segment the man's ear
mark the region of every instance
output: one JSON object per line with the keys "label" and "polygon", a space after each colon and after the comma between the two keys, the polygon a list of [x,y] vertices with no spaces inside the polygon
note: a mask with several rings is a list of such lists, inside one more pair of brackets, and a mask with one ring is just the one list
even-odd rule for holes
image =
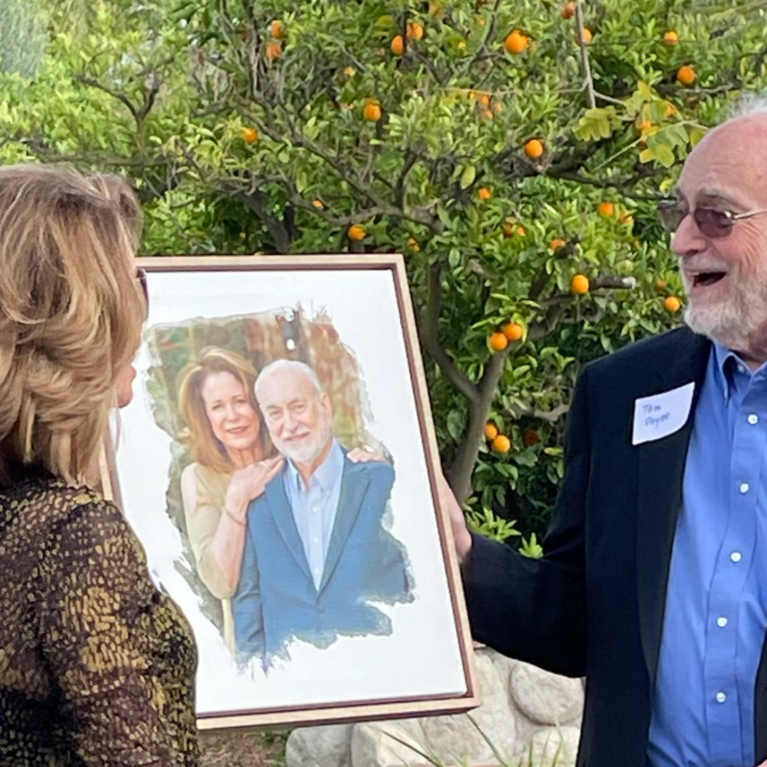
{"label": "man's ear", "polygon": [[332,418],[332,408],[330,399],[326,392],[322,392],[320,396],[320,402],[321,406],[328,416]]}

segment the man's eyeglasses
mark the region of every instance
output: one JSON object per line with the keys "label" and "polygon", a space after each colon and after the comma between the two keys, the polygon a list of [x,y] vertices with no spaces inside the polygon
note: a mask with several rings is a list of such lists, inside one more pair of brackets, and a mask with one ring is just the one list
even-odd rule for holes
{"label": "man's eyeglasses", "polygon": [[148,316],[149,306],[149,298],[146,271],[142,268],[138,268],[136,272],[136,278],[140,285],[144,298],[145,304],[145,308],[146,316]]}
{"label": "man's eyeglasses", "polygon": [[[763,209],[741,213],[736,213],[726,210],[704,207],[698,207],[691,213],[698,228],[703,235],[712,238],[721,238],[729,235],[736,221],[767,213],[767,209]],[[688,206],[677,201],[670,200],[659,203],[658,212],[662,227],[672,233],[676,231],[690,211]]]}

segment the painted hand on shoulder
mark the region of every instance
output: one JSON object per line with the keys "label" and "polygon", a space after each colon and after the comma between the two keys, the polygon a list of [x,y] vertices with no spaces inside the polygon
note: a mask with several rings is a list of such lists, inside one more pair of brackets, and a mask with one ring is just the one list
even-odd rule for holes
{"label": "painted hand on shoulder", "polygon": [[347,456],[349,460],[355,463],[363,463],[372,461],[385,462],[386,459],[379,453],[374,451],[370,451],[364,448],[354,448],[348,452]]}
{"label": "painted hand on shoulder", "polygon": [[226,508],[243,522],[250,502],[263,494],[266,484],[278,474],[284,463],[283,456],[278,456],[256,463],[234,472],[226,495]]}

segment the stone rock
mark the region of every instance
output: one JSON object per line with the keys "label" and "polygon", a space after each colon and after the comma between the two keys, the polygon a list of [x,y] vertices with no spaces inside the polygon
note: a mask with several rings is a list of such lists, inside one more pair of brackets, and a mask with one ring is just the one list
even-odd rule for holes
{"label": "stone rock", "polygon": [[574,767],[576,759],[580,733],[579,727],[549,727],[538,731],[533,737],[529,747],[525,751],[525,755],[532,753],[532,764],[539,765],[543,767]]}
{"label": "stone rock", "polygon": [[582,682],[578,679],[571,679],[550,673],[525,663],[519,663],[511,673],[510,689],[514,704],[528,717],[537,723],[556,726],[569,723],[579,716],[583,707],[584,695]]}
{"label": "stone rock", "polygon": [[[482,705],[468,714],[432,717],[421,720],[427,744],[437,757],[447,764],[459,764],[464,761],[474,763],[495,764],[494,748],[502,757],[510,757],[515,750],[516,742],[516,722],[508,704],[507,687],[493,662],[487,654],[478,654],[475,660]],[[485,738],[493,743],[492,749]]]}
{"label": "stone rock", "polygon": [[509,706],[513,708],[513,700],[510,689],[511,681],[511,674],[515,667],[520,664],[520,661],[506,657],[484,646],[475,650],[476,656],[484,656],[489,657],[499,674],[502,681],[506,688],[507,692]]}
{"label": "stone rock", "polygon": [[384,722],[380,723],[361,723],[354,726],[351,736],[351,767],[408,767],[412,765],[426,765],[430,763],[421,754],[426,752],[423,742],[411,737],[406,728],[395,722]]}
{"label": "stone rock", "polygon": [[287,741],[286,750],[286,767],[352,767],[350,742],[354,725],[347,724],[297,728],[292,731]]}

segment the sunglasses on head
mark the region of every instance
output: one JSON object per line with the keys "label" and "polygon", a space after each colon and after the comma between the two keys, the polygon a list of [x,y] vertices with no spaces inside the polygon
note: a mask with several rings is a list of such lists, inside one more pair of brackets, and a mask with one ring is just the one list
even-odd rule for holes
{"label": "sunglasses on head", "polygon": [[136,271],[136,278],[141,288],[143,295],[146,309],[145,312],[148,317],[149,303],[149,298],[146,271],[142,268],[138,268]]}
{"label": "sunglasses on head", "polygon": [[[693,220],[700,231],[704,236],[712,238],[720,238],[728,236],[731,232],[736,221],[767,213],[767,209],[763,209],[741,213],[735,213],[725,210],[703,206],[696,208],[692,213]],[[658,211],[661,224],[668,232],[675,233],[685,217],[691,213],[687,204],[674,200],[659,202]]]}

